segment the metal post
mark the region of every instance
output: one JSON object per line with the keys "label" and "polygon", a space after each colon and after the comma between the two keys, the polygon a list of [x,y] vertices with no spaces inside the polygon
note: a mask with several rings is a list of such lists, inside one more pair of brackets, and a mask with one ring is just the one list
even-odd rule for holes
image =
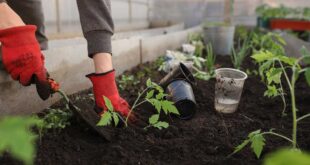
{"label": "metal post", "polygon": [[60,33],[61,31],[61,24],[60,11],[59,0],[57,0],[55,1],[56,5],[56,19],[57,33]]}

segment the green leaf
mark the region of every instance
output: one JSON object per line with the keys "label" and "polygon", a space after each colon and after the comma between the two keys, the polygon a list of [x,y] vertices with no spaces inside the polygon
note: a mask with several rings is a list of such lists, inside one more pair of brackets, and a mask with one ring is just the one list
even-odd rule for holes
{"label": "green leaf", "polygon": [[268,89],[265,91],[264,96],[271,97],[275,97],[279,95],[278,89],[277,89],[275,85],[270,85],[272,86],[267,86]]}
{"label": "green leaf", "polygon": [[159,100],[163,99],[166,95],[167,97],[167,95],[163,93],[160,93],[156,95],[156,99]]}
{"label": "green leaf", "polygon": [[162,101],[161,100],[161,104],[163,109],[166,114],[171,113],[178,115],[179,115],[179,113],[176,107],[175,107],[173,102],[166,100]]}
{"label": "green leaf", "polygon": [[113,105],[112,104],[110,100],[110,98],[109,100],[106,96],[102,96],[104,97],[105,104],[109,111],[114,111]]}
{"label": "green leaf", "polygon": [[156,84],[152,85],[154,86],[156,90],[160,93],[163,93],[164,91],[162,87]]}
{"label": "green leaf", "polygon": [[147,101],[153,105],[157,111],[159,114],[161,110],[161,102],[155,99],[147,99]]}
{"label": "green leaf", "polygon": [[150,78],[149,78],[146,83],[147,87],[152,87],[152,82]]}
{"label": "green leaf", "polygon": [[296,63],[297,59],[292,57],[282,56],[277,57],[284,63],[288,64],[288,65],[292,66]]}
{"label": "green leaf", "polygon": [[259,134],[254,135],[251,139],[251,147],[256,155],[258,159],[259,157],[260,159],[260,156],[262,152],[263,148],[265,145],[265,139],[262,134],[259,133]]}
{"label": "green leaf", "polygon": [[274,83],[279,84],[281,82],[282,70],[281,68],[272,68],[266,73],[268,84],[270,84],[274,82]]}
{"label": "green leaf", "polygon": [[309,165],[310,159],[310,154],[299,151],[288,149],[284,149],[268,155],[267,154],[266,158],[263,163],[265,165]]}
{"label": "green leaf", "polygon": [[35,157],[35,141],[37,137],[33,132],[32,134],[31,128],[34,126],[40,127],[43,125],[43,121],[35,117],[6,117],[0,119],[0,155],[4,152],[9,152],[15,158],[20,160],[24,162],[24,164],[33,164],[33,161]]}
{"label": "green leaf", "polygon": [[261,51],[257,52],[253,55],[251,57],[256,60],[256,61],[260,63],[261,62],[263,62],[271,59],[277,56],[274,55],[274,54],[269,51]]}
{"label": "green leaf", "polygon": [[159,118],[159,114],[156,114],[154,115],[149,118],[149,123],[152,125],[156,124],[158,122]]}
{"label": "green leaf", "polygon": [[112,116],[110,112],[105,112],[102,116],[100,120],[97,125],[98,126],[106,126],[110,125],[112,120]]}
{"label": "green leaf", "polygon": [[117,126],[119,122],[119,118],[117,113],[115,112],[113,112],[113,118],[115,126]]}
{"label": "green leaf", "polygon": [[310,67],[309,67],[307,68],[306,69],[305,74],[306,80],[309,86],[310,86]]}
{"label": "green leaf", "polygon": [[146,98],[148,99],[152,98],[154,94],[154,90],[152,90],[147,93]]}
{"label": "green leaf", "polygon": [[264,81],[264,74],[265,76],[264,72],[270,68],[274,61],[272,60],[268,60],[270,61],[267,61],[260,65],[259,70],[259,74],[262,78]]}
{"label": "green leaf", "polygon": [[158,122],[152,126],[155,127],[161,130],[161,129],[166,128],[170,127],[169,126],[169,123],[160,121]]}
{"label": "green leaf", "polygon": [[232,153],[234,154],[240,151],[249,144],[250,140],[249,139],[245,139],[247,140],[244,140],[241,144],[236,147],[235,148],[234,152]]}

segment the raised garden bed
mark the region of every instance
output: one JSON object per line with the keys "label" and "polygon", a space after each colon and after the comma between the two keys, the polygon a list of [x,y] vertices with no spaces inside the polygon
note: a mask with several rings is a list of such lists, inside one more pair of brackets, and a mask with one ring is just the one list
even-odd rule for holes
{"label": "raised garden bed", "polygon": [[[44,135],[38,145],[38,153],[35,161],[37,165],[88,164],[98,165],[107,164],[216,164],[220,165],[227,164],[243,164],[252,165],[261,164],[261,160],[258,160],[249,148],[245,149],[231,157],[227,157],[234,149],[238,145],[247,137],[248,133],[258,129],[267,130],[274,128],[278,132],[288,136],[291,136],[291,115],[289,109],[287,116],[281,117],[282,105],[281,98],[271,99],[263,96],[266,87],[258,76],[250,75],[245,84],[242,98],[237,113],[226,115],[217,113],[214,108],[214,94],[215,80],[206,81],[198,80],[197,85],[194,90],[198,107],[195,117],[188,121],[180,120],[173,117],[165,119],[170,121],[170,128],[163,130],[158,130],[153,128],[146,131],[143,129],[150,115],[153,114],[154,109],[146,104],[139,107],[138,114],[145,122],[138,122],[135,126],[126,128],[117,128],[113,129],[114,135],[112,142],[106,142],[98,135],[79,123],[73,118],[70,125],[59,132],[50,132]],[[132,85],[121,91],[121,95],[127,99],[131,105],[137,96],[137,93],[143,89],[148,76],[151,77],[154,82],[158,82],[165,74],[157,71],[156,63],[151,64],[147,63],[139,66],[125,73],[131,75],[148,75],[146,76],[141,76],[139,85]],[[307,85],[303,77],[298,80],[296,92],[297,103],[300,110],[298,113],[299,116],[310,112],[310,89]],[[298,146],[305,151],[310,151],[310,120],[305,120],[299,123],[298,134]],[[91,95],[91,89],[71,96],[70,97],[80,108],[93,106],[94,102]],[[263,151],[263,156],[267,153],[275,150],[284,146],[290,146],[288,142],[276,137],[271,136],[267,136],[266,146]],[[229,56],[218,56],[216,63],[222,67],[233,67]],[[0,159],[0,164],[14,165],[19,163],[6,155]],[[243,68],[254,69],[258,69],[249,57],[243,64]],[[64,108],[64,103],[59,103],[53,106],[56,108]]]}

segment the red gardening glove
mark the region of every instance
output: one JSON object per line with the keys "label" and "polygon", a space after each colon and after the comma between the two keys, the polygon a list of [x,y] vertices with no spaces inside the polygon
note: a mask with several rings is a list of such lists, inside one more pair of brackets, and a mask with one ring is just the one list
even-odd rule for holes
{"label": "red gardening glove", "polygon": [[130,111],[128,103],[122,98],[119,95],[115,80],[115,71],[113,70],[108,72],[100,74],[95,74],[95,73],[87,75],[87,76],[91,81],[93,84],[93,91],[95,98],[97,108],[96,112],[101,115],[107,110],[104,100],[103,96],[104,96],[111,100],[113,106],[115,110],[115,111],[119,112],[122,116],[127,117]]}
{"label": "red gardening glove", "polygon": [[[32,83],[36,83],[36,84],[40,83],[45,85],[39,85],[38,91],[46,91],[42,88],[39,88],[43,86],[47,86],[47,72],[44,66],[44,57],[41,53],[40,47],[38,42],[35,36],[36,26],[30,25],[25,26],[15,27],[7,29],[0,30],[0,41],[2,45],[2,60],[5,68],[9,73],[14,80],[18,80],[22,85],[27,86]],[[39,92],[40,97],[41,96]]]}

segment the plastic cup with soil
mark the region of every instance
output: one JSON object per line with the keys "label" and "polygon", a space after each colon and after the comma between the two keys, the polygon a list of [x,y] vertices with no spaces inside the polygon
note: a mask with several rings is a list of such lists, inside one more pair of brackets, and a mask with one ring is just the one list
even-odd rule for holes
{"label": "plastic cup with soil", "polygon": [[183,120],[187,120],[192,118],[194,115],[196,111],[196,103],[195,98],[191,84],[184,80],[174,80],[176,81],[172,81],[167,87],[168,99],[169,100],[173,101],[180,114],[178,117]]}
{"label": "plastic cup with soil", "polygon": [[247,78],[247,74],[239,70],[230,68],[222,68],[215,71],[216,75],[215,94],[215,110],[221,113],[234,113],[237,109],[239,104],[243,89],[244,83]]}
{"label": "plastic cup with soil", "polygon": [[191,84],[193,84],[192,85],[196,83],[195,80],[195,79],[191,71],[185,64],[181,63],[176,67],[161,80],[159,84],[161,86],[165,89],[167,88],[167,87],[172,81],[177,80],[185,80]]}

